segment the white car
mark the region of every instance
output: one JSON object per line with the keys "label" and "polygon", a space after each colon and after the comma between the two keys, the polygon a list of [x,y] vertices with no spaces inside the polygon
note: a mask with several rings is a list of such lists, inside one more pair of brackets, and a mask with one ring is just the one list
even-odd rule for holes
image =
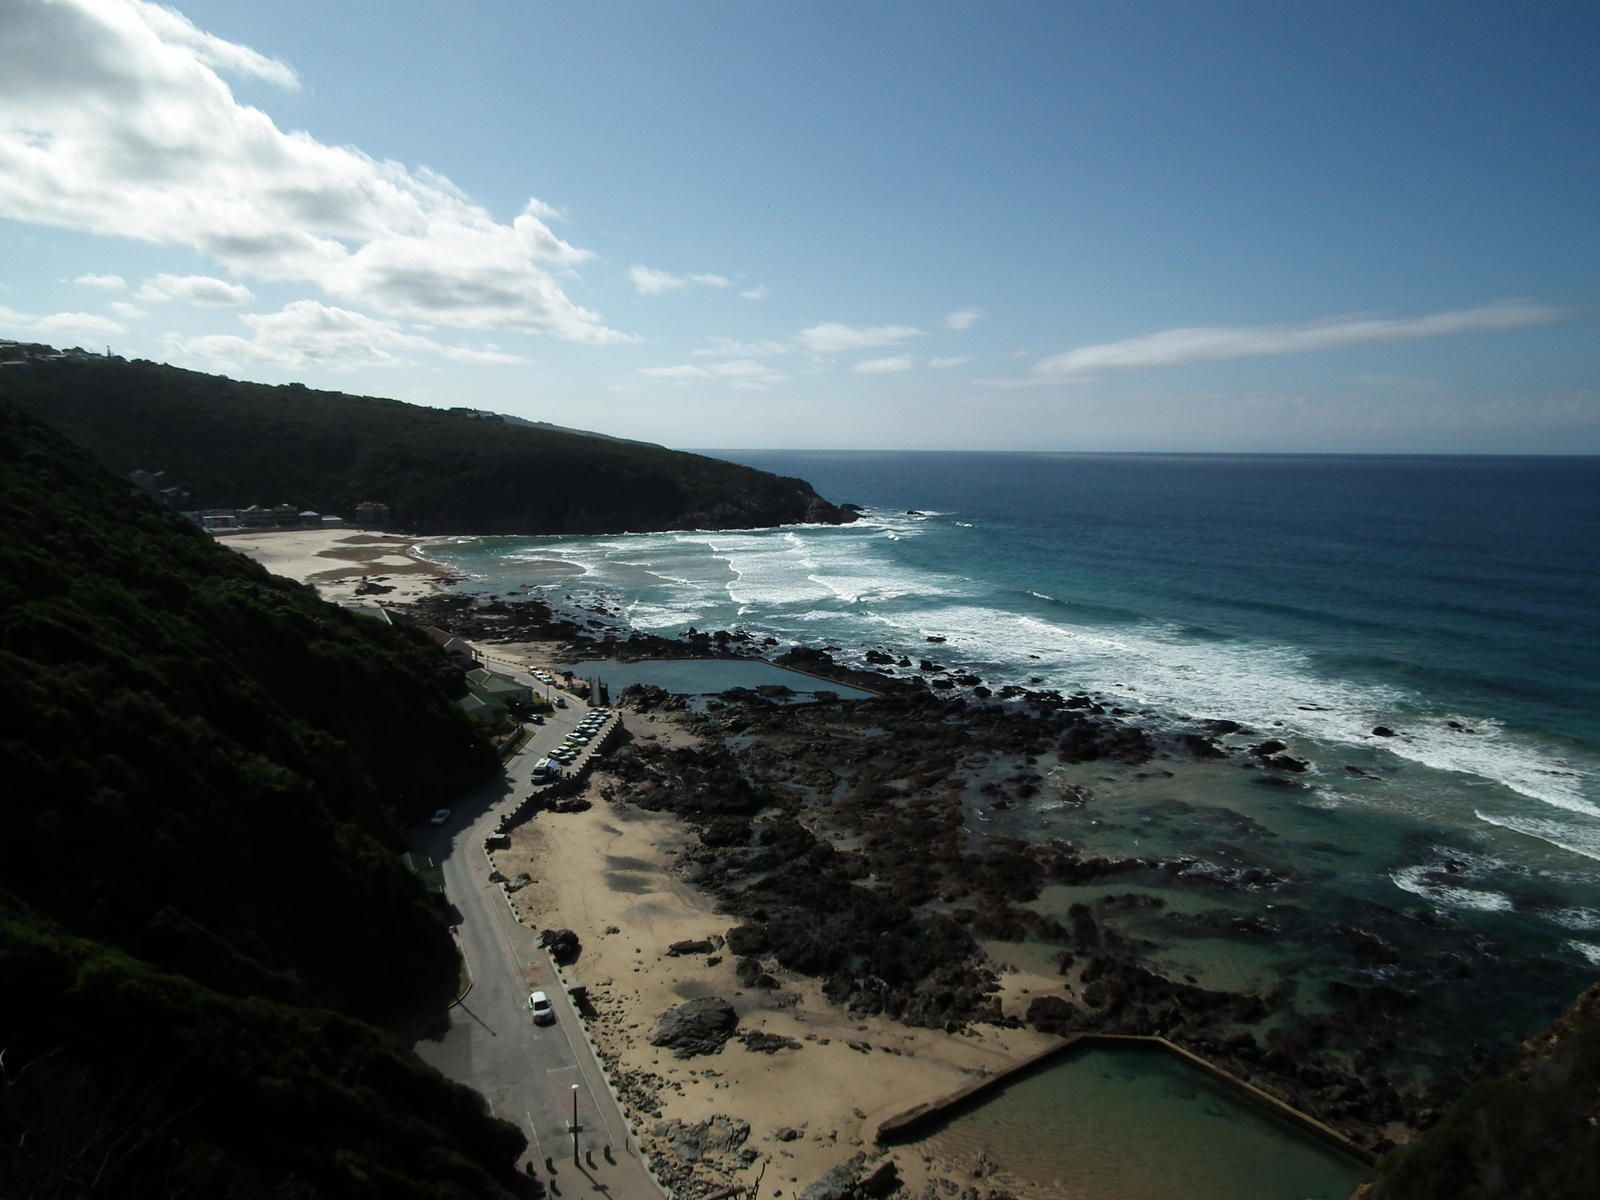
{"label": "white car", "polygon": [[555,1013],[547,994],[542,991],[534,991],[529,995],[528,1004],[535,1024],[544,1025],[554,1024],[556,1019]]}
{"label": "white car", "polygon": [[442,808],[437,810],[430,818],[430,824],[434,826],[442,826],[447,823],[451,816],[452,810],[448,808]]}

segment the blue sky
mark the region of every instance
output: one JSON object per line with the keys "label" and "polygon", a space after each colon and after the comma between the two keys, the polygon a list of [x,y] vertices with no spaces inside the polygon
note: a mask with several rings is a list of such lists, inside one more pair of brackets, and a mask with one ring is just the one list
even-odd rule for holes
{"label": "blue sky", "polygon": [[0,7],[0,335],[98,347],[246,378],[480,407],[679,446],[1066,449],[1600,452],[1600,153],[1599,8],[1591,4],[882,4],[186,3],[171,9],[124,0],[9,0]]}

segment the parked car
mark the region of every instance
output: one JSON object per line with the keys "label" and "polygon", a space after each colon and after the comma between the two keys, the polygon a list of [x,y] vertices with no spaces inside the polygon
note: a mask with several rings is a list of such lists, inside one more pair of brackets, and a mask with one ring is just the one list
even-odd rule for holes
{"label": "parked car", "polygon": [[528,1004],[535,1024],[543,1025],[554,1024],[556,1019],[553,1007],[546,993],[542,991],[534,991],[529,995]]}
{"label": "parked car", "polygon": [[451,816],[452,810],[448,808],[440,808],[434,813],[430,819],[430,823],[434,826],[442,826],[447,823]]}

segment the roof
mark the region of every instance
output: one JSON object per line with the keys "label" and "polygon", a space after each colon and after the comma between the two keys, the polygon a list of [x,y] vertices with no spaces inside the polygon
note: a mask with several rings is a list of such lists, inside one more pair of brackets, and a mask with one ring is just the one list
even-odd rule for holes
{"label": "roof", "polygon": [[475,691],[490,694],[500,694],[519,693],[530,690],[528,685],[520,683],[512,679],[481,667],[467,672],[468,685]]}

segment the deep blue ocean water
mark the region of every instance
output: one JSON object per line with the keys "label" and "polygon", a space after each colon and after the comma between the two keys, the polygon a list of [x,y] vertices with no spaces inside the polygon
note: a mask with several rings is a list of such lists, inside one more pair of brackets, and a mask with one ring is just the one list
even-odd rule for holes
{"label": "deep blue ocean water", "polygon": [[1600,458],[1315,457],[753,451],[718,455],[811,481],[826,498],[863,505],[867,515],[854,526],[610,536],[462,539],[427,552],[468,575],[468,591],[545,593],[558,602],[604,602],[637,627],[663,633],[723,627],[833,648],[849,663],[876,647],[974,670],[992,684],[1015,682],[1095,692],[1159,725],[1227,717],[1285,740],[1314,766],[1291,792],[1260,788],[1236,764],[1183,766],[1170,781],[1063,765],[1058,783],[1089,786],[1098,800],[1083,810],[1042,801],[1032,812],[973,816],[1024,836],[1063,836],[1102,853],[1184,852],[1217,862],[1266,860],[1293,876],[1302,924],[1276,911],[1285,932],[1269,947],[1173,940],[1168,964],[1232,987],[1273,974],[1303,980],[1334,919],[1379,926],[1400,942],[1419,929],[1416,955],[1485,944],[1507,976],[1487,1017],[1478,985],[1463,985],[1451,1001],[1474,1036],[1498,1019],[1502,1036],[1525,1035],[1600,966]]}

